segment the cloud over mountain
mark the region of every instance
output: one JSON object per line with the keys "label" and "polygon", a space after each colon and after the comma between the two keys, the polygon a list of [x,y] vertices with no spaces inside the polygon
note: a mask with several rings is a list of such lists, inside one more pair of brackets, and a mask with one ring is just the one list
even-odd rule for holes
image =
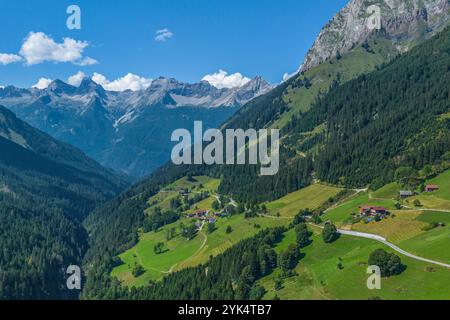
{"label": "cloud over mountain", "polygon": [[53,80],[46,78],[41,78],[36,84],[32,86],[32,88],[43,89],[47,88]]}
{"label": "cloud over mountain", "polygon": [[93,81],[103,86],[104,89],[111,91],[119,91],[119,92],[127,90],[136,91],[144,90],[148,88],[152,83],[152,79],[145,78],[131,73],[112,81],[108,80],[104,75],[98,73],[94,73],[92,77]]}
{"label": "cloud over mountain", "polygon": [[67,79],[67,83],[73,86],[74,86],[78,87],[81,83],[82,81],[86,76],[84,72],[83,72],[80,71],[75,74],[71,76]]}
{"label": "cloud over mountain", "polygon": [[242,87],[252,80],[246,77],[245,77],[240,73],[236,73],[228,75],[228,72],[223,70],[219,70],[219,72],[207,75],[202,78],[202,81],[206,81],[215,87],[219,89],[226,88],[235,88]]}

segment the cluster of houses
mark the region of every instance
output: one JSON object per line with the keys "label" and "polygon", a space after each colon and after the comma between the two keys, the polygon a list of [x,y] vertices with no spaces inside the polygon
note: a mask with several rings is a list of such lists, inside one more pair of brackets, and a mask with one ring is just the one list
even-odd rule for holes
{"label": "cluster of houses", "polygon": [[195,219],[206,222],[207,223],[214,223],[218,220],[216,219],[227,216],[226,212],[216,213],[212,212],[208,210],[198,209],[200,210],[197,210],[192,213],[187,214],[187,218],[191,219]]}
{"label": "cluster of houses", "polygon": [[374,217],[379,216],[380,218],[384,218],[389,214],[388,210],[384,207],[378,206],[373,206],[365,205],[360,207],[359,206],[361,216],[370,217]]}
{"label": "cluster of houses", "polygon": [[[415,192],[407,190],[403,190],[399,192],[399,194],[401,198],[405,198],[413,196],[416,194]],[[439,186],[437,185],[426,185],[425,188],[425,192],[428,193],[434,192],[439,190]]]}
{"label": "cluster of houses", "polygon": [[[370,219],[377,217],[384,219],[388,214],[389,216],[389,212],[385,207],[379,206],[364,205],[359,207],[359,212],[361,216],[366,217]],[[417,193],[413,192],[415,191],[403,190],[399,192],[400,197],[405,198],[413,196]],[[439,190],[439,186],[437,185],[426,185],[425,190],[425,192],[430,193]]]}

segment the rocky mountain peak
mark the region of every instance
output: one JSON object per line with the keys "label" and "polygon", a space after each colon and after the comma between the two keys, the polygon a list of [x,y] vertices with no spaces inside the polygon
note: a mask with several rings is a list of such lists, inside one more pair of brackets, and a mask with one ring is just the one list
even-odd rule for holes
{"label": "rocky mountain peak", "polygon": [[62,81],[57,79],[50,83],[50,84],[47,88],[47,90],[53,92],[57,94],[69,93],[73,93],[76,91],[76,87],[73,86],[66,83]]}
{"label": "rocky mountain peak", "polygon": [[447,25],[450,19],[450,5],[448,0],[351,0],[340,12],[336,14],[326,26],[320,32],[313,46],[309,51],[302,66],[301,71],[306,71],[338,55],[349,51],[356,45],[361,44],[368,39],[371,34],[378,31],[371,24],[378,10],[381,24],[378,33],[394,42],[400,52],[408,50],[411,43],[428,38],[440,31]]}

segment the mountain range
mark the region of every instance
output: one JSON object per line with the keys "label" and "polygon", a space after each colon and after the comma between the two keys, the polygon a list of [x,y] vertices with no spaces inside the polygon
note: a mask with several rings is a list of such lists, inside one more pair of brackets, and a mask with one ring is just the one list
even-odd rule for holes
{"label": "mountain range", "polygon": [[241,87],[219,89],[204,81],[194,84],[180,83],[176,79],[161,78],[155,79],[147,90],[117,92],[107,91],[100,85],[86,77],[77,88],[60,80],[55,80],[45,89],[23,89],[10,86],[0,89],[0,104],[7,107],[28,123],[60,140],[76,146],[103,165],[131,176],[138,177],[146,175],[169,159],[171,147],[170,138],[172,131],[179,128],[192,129],[193,120],[202,120],[205,128],[217,127],[243,105],[255,97],[267,92],[273,87],[258,76]]}
{"label": "mountain range", "polygon": [[[280,170],[276,176],[259,176],[258,166],[177,166],[168,164],[128,190],[128,194],[118,197],[95,210],[88,218],[86,226],[92,236],[87,258],[95,267],[91,269],[89,285],[84,292],[86,298],[110,298],[117,295],[131,299],[251,299],[255,291],[273,291],[276,298],[278,289],[266,286],[268,261],[263,259],[274,238],[262,232],[251,239],[260,244],[252,246],[244,233],[239,238],[241,242],[218,254],[219,246],[209,249],[215,243],[209,242],[198,250],[209,252],[203,260],[197,262],[201,253],[181,262],[196,267],[184,268],[177,266],[177,271],[164,276],[164,280],[156,283],[150,280],[154,270],[141,269],[139,273],[126,272],[129,261],[140,261],[131,257],[146,249],[147,242],[158,230],[142,234],[143,228],[157,220],[161,212],[150,206],[166,206],[166,196],[178,181],[183,185],[199,176],[206,176],[219,180],[218,194],[230,197],[243,206],[246,219],[239,226],[253,225],[252,214],[260,204],[262,217],[270,210],[273,226],[284,208],[296,203],[300,209],[306,199],[297,202],[292,194],[314,184],[325,189],[331,185],[349,191],[362,188],[376,190],[386,185],[391,186],[401,171],[422,172],[426,166],[428,173],[437,174],[449,168],[448,151],[450,147],[449,96],[449,10],[448,1],[419,0],[407,1],[402,5],[395,1],[385,2],[392,5],[391,11],[382,18],[381,29],[369,31],[358,26],[367,19],[367,8],[376,1],[352,0],[322,30],[299,73],[267,93],[251,100],[228,120],[221,128],[277,128],[281,129]],[[318,224],[327,207],[320,206],[314,212]],[[301,269],[300,283],[294,283],[303,289],[304,278],[312,275]],[[327,270],[336,269],[337,255],[327,266]],[[166,231],[176,225],[173,219],[157,224],[168,224]],[[129,290],[125,284],[140,283],[140,288]],[[224,228],[232,219],[220,227],[221,236],[226,237]],[[119,269],[126,275],[120,281],[116,276]],[[101,252],[112,252],[110,256],[98,257]],[[290,225],[285,236],[294,235]],[[181,211],[182,224],[189,223]],[[293,207],[291,218],[300,210]],[[340,201],[332,196],[328,202]],[[315,250],[314,256],[325,253]],[[279,277],[285,279],[280,269]],[[321,285],[330,288],[324,281]]]}
{"label": "mountain range", "polygon": [[[65,267],[72,263],[84,267],[82,299],[247,299],[276,298],[283,292],[295,298],[358,299],[374,296],[366,291],[368,250],[385,245],[368,239],[337,237],[336,243],[328,243],[322,236],[322,227],[331,226],[328,209],[338,209],[339,223],[355,222],[352,212],[365,202],[380,202],[395,211],[394,215],[380,223],[369,221],[362,226],[397,232],[427,234],[419,220],[424,210],[419,200],[416,210],[410,210],[416,201],[398,198],[399,181],[404,178],[416,184],[450,170],[450,9],[448,0],[427,0],[385,1],[351,0],[321,31],[298,73],[275,88],[259,77],[239,88],[219,89],[206,82],[186,84],[167,78],[155,79],[147,90],[139,91],[111,92],[86,77],[77,87],[56,79],[45,89],[24,89],[8,86],[0,91],[0,129],[0,292],[0,298],[78,298],[77,294],[65,289]],[[205,165],[177,166],[167,161],[171,149],[170,134],[176,128],[192,128],[194,120],[203,120],[203,127],[240,128],[277,128],[281,131],[280,172],[274,176],[259,176],[259,165]],[[387,289],[376,292],[381,296],[400,298],[418,297],[417,289],[437,296],[446,294],[447,269],[402,257],[407,266],[405,274],[382,280]],[[447,251],[448,229],[436,222],[432,227],[436,235],[409,247],[418,250],[431,242],[434,254]],[[377,3],[383,12],[379,31],[367,29],[368,7]],[[422,198],[433,203],[429,223],[447,209],[435,208],[449,204],[448,190],[443,200],[433,193]],[[97,163],[136,177],[149,176],[124,191],[128,184],[123,177]],[[205,208],[217,214],[200,224],[192,216],[201,216]],[[387,199],[372,198],[370,193],[381,189]],[[308,216],[311,223],[299,226]]]}

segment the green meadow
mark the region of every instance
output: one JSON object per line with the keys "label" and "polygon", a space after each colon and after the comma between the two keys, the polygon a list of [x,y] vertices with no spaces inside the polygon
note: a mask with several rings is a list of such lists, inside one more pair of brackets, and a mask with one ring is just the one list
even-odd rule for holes
{"label": "green meadow", "polygon": [[[264,299],[273,299],[276,294],[280,299],[293,300],[324,299],[335,299],[364,300],[375,296],[385,299],[397,299],[401,300],[414,299],[448,299],[450,295],[450,290],[447,285],[450,281],[450,270],[400,256],[407,268],[401,275],[382,279],[382,290],[368,290],[366,283],[368,277],[367,270],[367,261],[371,252],[384,246],[372,240],[343,236],[331,244],[325,244],[322,239],[320,230],[314,228],[313,243],[301,250],[304,255],[295,270],[298,275],[284,280],[281,290],[276,291],[274,287],[275,281],[282,272],[278,269],[258,282],[268,290]],[[277,250],[285,248],[296,240],[292,230],[286,234],[282,242],[277,246]],[[344,265],[342,270],[337,267],[339,260]],[[386,246],[384,250],[391,251]]]}
{"label": "green meadow", "polygon": [[[181,223],[185,225],[191,223],[191,219],[184,217],[175,223],[164,226],[157,232],[151,232],[140,235],[140,240],[136,246],[123,253],[119,256],[123,263],[112,271],[111,275],[118,278],[126,286],[141,286],[146,284],[151,280],[159,280],[170,271],[174,271],[204,263],[212,256],[216,256],[240,241],[254,235],[263,229],[279,226],[287,226],[294,215],[301,209],[309,208],[314,209],[320,206],[330,198],[336,195],[342,189],[317,184],[290,194],[280,199],[266,204],[270,215],[246,219],[243,214],[217,219],[214,232],[208,233],[205,226],[193,240],[184,239],[179,233],[179,227]],[[194,186],[183,179],[168,186],[150,200],[148,202],[162,201],[155,205],[168,204],[167,194],[173,191],[172,197],[176,196],[181,188],[193,187]],[[183,214],[189,213],[197,208],[211,210],[211,205],[215,199],[214,194],[197,204]],[[218,184],[216,180],[203,180],[203,178],[195,177],[196,180],[202,181],[202,188],[209,188],[212,193]],[[131,273],[136,264],[141,265],[145,270],[144,274],[136,278]],[[177,231],[176,237],[170,240],[166,240],[166,232],[174,227]],[[164,243],[164,252],[160,254],[154,253],[153,247],[160,242]],[[280,218],[271,215],[280,212]],[[232,229],[231,233],[226,232],[228,226]],[[196,188],[200,187],[197,183]]]}
{"label": "green meadow", "polygon": [[[264,299],[271,299],[277,296],[282,299],[366,299],[376,296],[385,299],[448,299],[450,292],[447,285],[450,281],[450,270],[411,259],[400,255],[407,268],[401,275],[382,280],[382,289],[371,291],[366,287],[367,273],[367,261],[371,251],[384,246],[372,240],[343,236],[330,245],[323,242],[320,228],[309,226],[314,232],[312,244],[301,250],[303,256],[295,270],[297,275],[283,280],[283,286],[277,292],[274,288],[275,280],[281,276],[281,270],[275,269],[273,273],[258,281],[267,289]],[[279,226],[287,226],[300,209],[314,209],[319,207],[331,197],[335,196],[343,189],[319,184],[315,184],[265,204],[268,210],[268,215],[246,219],[243,214],[217,219],[214,232],[208,233],[205,226],[190,242],[179,234],[180,223],[187,225],[192,222],[186,216],[172,224],[164,226],[157,232],[151,232],[140,235],[140,240],[136,246],[120,255],[123,264],[115,268],[111,274],[127,286],[142,286],[151,281],[159,281],[169,273],[204,263],[212,256],[218,255],[245,238],[251,237],[264,228]],[[339,226],[381,235],[405,250],[417,255],[438,261],[450,263],[450,252],[448,248],[450,237],[450,213],[434,211],[412,210],[396,210],[395,206],[399,185],[390,184],[374,192],[362,192],[349,197],[342,203],[326,212],[322,220],[331,220]],[[208,190],[211,196],[195,205],[186,213],[196,209],[210,209],[215,198],[219,180],[202,177],[195,177],[196,183],[182,179],[168,186],[148,201],[154,205],[168,204],[171,196],[178,196],[180,189],[188,189],[192,192]],[[384,206],[392,212],[391,216],[379,222],[349,224],[352,213],[358,213],[360,205],[371,205]],[[277,254],[295,242],[295,233],[290,229],[275,249]],[[438,176],[436,183],[445,187],[433,195],[445,201],[446,191],[445,177]],[[138,263],[146,270],[144,274],[136,278],[132,274],[133,267]],[[153,249],[158,242],[164,243],[164,252],[157,255]],[[434,222],[446,224],[428,231],[423,228]],[[166,240],[166,231],[175,228],[176,234],[172,240]],[[338,261],[342,261],[343,269],[338,268]],[[227,233],[227,226],[233,231]]]}
{"label": "green meadow", "polygon": [[347,223],[351,217],[351,215],[359,213],[359,207],[365,205],[379,206],[383,206],[390,210],[395,209],[395,201],[388,199],[372,199],[367,192],[362,192],[353,196],[344,203],[337,206],[327,211],[326,212],[322,220],[326,221],[327,220],[331,221],[337,225],[341,226]]}
{"label": "green meadow", "polygon": [[314,209],[319,207],[331,197],[336,196],[342,189],[335,187],[319,184],[315,184],[289,194],[282,198],[266,204],[267,209],[271,215],[275,215],[279,212],[280,217],[287,218],[293,218],[298,213],[300,209]]}

